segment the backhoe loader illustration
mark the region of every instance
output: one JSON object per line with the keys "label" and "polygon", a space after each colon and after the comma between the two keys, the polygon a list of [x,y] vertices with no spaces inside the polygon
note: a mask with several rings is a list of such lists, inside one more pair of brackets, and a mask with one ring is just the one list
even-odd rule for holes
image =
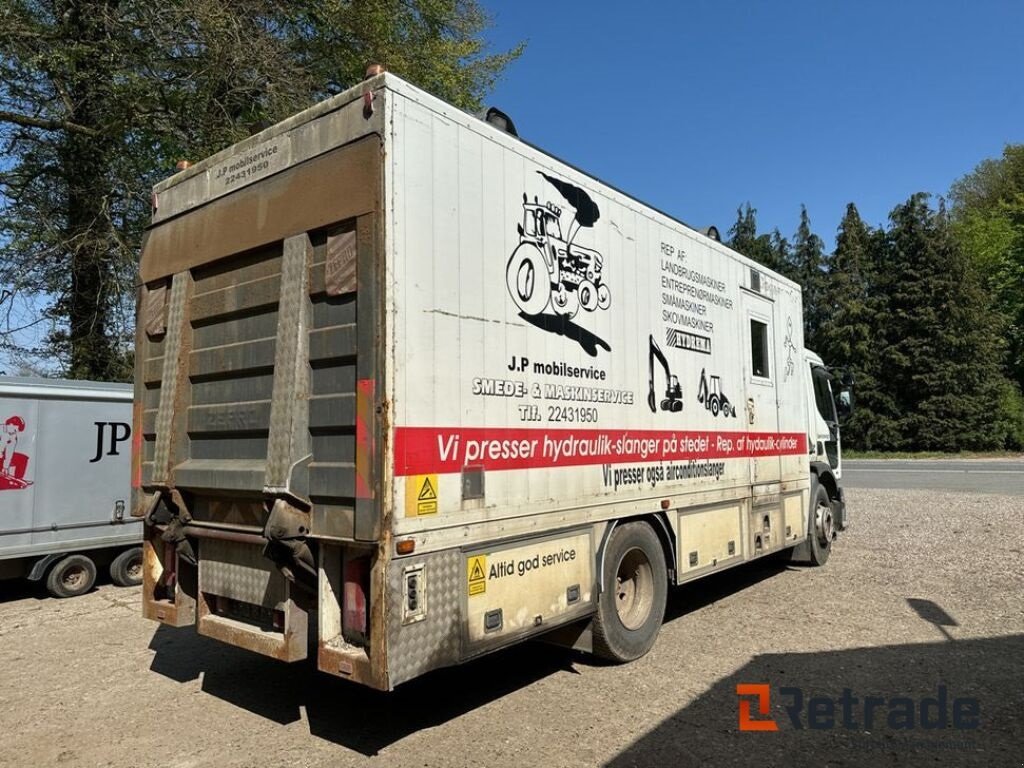
{"label": "backhoe loader illustration", "polygon": [[704,404],[706,409],[711,411],[713,416],[717,417],[720,413],[724,416],[736,417],[736,409],[721,390],[720,375],[711,375],[710,389],[705,369],[702,369],[697,398],[699,402]]}
{"label": "backhoe loader illustration", "polygon": [[526,315],[539,315],[549,308],[557,314],[572,319],[581,307],[587,311],[609,308],[611,299],[609,288],[603,281],[603,257],[598,251],[575,244],[574,240],[582,228],[591,228],[600,216],[598,207],[585,191],[571,184],[538,172],[561,193],[567,202],[576,209],[566,237],[562,234],[561,221],[562,208],[552,202],[542,202],[535,196],[532,202],[523,194],[523,222],[517,225],[519,241],[508,262],[506,269],[507,288],[517,307]]}
{"label": "backhoe loader illustration", "polygon": [[656,357],[663,369],[666,383],[665,397],[659,402],[661,410],[671,412],[681,412],[683,408],[682,393],[678,378],[671,373],[667,359],[655,341],[653,335],[649,335],[649,385],[648,404],[653,414],[658,412],[658,404],[655,389],[654,365]]}

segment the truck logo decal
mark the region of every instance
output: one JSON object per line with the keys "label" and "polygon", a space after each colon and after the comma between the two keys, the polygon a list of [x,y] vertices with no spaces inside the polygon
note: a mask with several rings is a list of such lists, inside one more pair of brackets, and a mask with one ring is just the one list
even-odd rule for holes
{"label": "truck logo decal", "polygon": [[19,434],[25,431],[26,423],[20,416],[14,415],[6,419],[0,432],[0,491],[24,489],[32,485],[32,481],[24,479],[29,463],[29,456],[17,450]]}
{"label": "truck logo decal", "polygon": [[610,351],[608,343],[572,322],[582,308],[586,313],[609,309],[611,302],[611,292],[605,280],[604,258],[598,251],[578,244],[574,241],[582,230],[592,228],[600,217],[600,209],[591,197],[580,187],[537,171],[575,210],[565,236],[562,229],[562,207],[551,201],[542,202],[536,195],[532,201],[523,193],[523,220],[517,226],[519,238],[506,266],[506,285],[512,299],[523,318],[544,330],[576,340],[592,356],[596,356],[598,346]]}
{"label": "truck logo decal", "polygon": [[793,353],[797,351],[796,347],[793,341],[793,323],[792,316],[787,316],[787,330],[784,345],[787,355],[787,359],[784,374],[784,381],[789,379],[795,370],[795,366],[793,358]]}
{"label": "truck logo decal", "polygon": [[702,368],[698,390],[698,402],[704,404],[705,408],[711,412],[713,416],[736,417],[736,409],[724,393],[719,375],[706,376],[706,369]]}
{"label": "truck logo decal", "polygon": [[[96,427],[96,441],[95,454],[88,463],[95,463],[101,461],[104,456],[120,456],[118,444],[127,441],[131,436],[132,430],[129,424],[122,422],[93,422]],[[109,427],[109,449],[104,453],[105,442],[104,435]]]}

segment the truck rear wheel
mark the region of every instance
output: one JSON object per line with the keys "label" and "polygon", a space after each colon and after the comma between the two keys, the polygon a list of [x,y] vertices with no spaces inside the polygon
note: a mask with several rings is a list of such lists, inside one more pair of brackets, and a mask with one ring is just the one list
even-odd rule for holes
{"label": "truck rear wheel", "polygon": [[94,586],[97,572],[94,562],[87,556],[77,554],[67,556],[53,565],[46,579],[47,590],[53,596],[59,598],[75,597],[86,593]]}
{"label": "truck rear wheel", "polygon": [[653,645],[663,621],[667,595],[667,571],[662,547],[654,530],[648,524],[636,522],[623,525],[613,531],[605,553],[601,592],[596,615],[593,621],[593,652],[600,657],[619,662],[631,661],[645,655]]}
{"label": "truck rear wheel", "polygon": [[811,529],[809,537],[810,564],[814,566],[823,566],[829,559],[835,534],[835,526],[833,510],[827,489],[822,485],[818,484],[816,489],[811,516]]}
{"label": "truck rear wheel", "polygon": [[141,547],[134,547],[119,554],[111,563],[109,567],[109,572],[112,582],[116,585],[122,587],[139,586],[142,582],[142,571],[143,555]]}

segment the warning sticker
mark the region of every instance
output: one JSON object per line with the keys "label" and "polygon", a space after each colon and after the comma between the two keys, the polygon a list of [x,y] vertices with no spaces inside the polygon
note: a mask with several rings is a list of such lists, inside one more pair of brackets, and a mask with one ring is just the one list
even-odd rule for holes
{"label": "warning sticker", "polygon": [[479,555],[468,558],[467,563],[468,594],[471,596],[482,594],[486,592],[487,569],[486,555]]}
{"label": "warning sticker", "polygon": [[435,514],[438,512],[438,482],[436,474],[412,476],[406,480],[406,517]]}

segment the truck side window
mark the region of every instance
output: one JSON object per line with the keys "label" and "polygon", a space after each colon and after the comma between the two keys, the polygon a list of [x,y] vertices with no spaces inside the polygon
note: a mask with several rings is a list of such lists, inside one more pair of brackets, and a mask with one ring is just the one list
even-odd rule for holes
{"label": "truck side window", "polygon": [[751,318],[750,323],[752,366],[752,372],[753,376],[764,378],[770,378],[768,343],[768,328],[767,324]]}
{"label": "truck side window", "polygon": [[823,419],[827,422],[833,423],[837,421],[832,395],[828,380],[828,374],[816,367],[812,367],[812,379],[817,410]]}

